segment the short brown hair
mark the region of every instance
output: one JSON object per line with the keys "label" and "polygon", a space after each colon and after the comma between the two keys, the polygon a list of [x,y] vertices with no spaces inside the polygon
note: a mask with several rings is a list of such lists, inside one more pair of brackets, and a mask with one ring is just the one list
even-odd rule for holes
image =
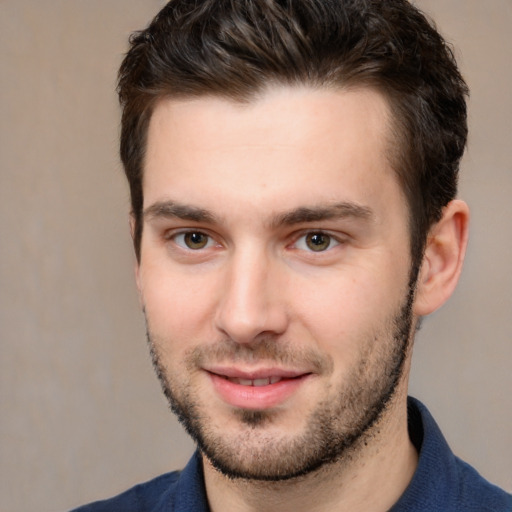
{"label": "short brown hair", "polygon": [[440,218],[443,208],[456,194],[459,163],[463,153],[467,136],[466,103],[467,87],[459,72],[452,52],[433,24],[415,7],[405,0],[171,0],[145,29],[131,35],[129,50],[119,70],[118,92],[123,111],[120,152],[130,187],[132,214],[135,222],[134,243],[138,259],[142,234],[143,189],[142,182],[148,125],[155,105],[162,98],[216,95],[239,101],[248,101],[270,84],[297,85],[336,88],[359,86],[372,87],[384,94],[391,106],[393,117],[393,144],[391,161],[410,208],[411,247],[413,262],[419,265],[429,228]]}

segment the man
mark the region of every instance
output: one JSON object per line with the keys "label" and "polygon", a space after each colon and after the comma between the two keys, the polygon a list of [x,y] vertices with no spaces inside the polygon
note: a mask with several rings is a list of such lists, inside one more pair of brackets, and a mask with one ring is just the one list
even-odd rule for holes
{"label": "man", "polygon": [[83,511],[201,511],[413,511],[512,510],[512,496],[483,480],[474,470],[453,455],[425,407],[406,394],[414,334],[422,318],[441,306],[456,288],[468,237],[468,207],[455,197],[458,169],[467,136],[465,96],[468,90],[444,41],[418,10],[404,0],[172,0],[145,30],[134,35],[120,71],[119,92],[123,109],[121,155],[132,193],[131,229],[137,258],[136,277],[155,369],[172,408],[199,448],[183,472],[166,474],[110,500],[83,507]]}

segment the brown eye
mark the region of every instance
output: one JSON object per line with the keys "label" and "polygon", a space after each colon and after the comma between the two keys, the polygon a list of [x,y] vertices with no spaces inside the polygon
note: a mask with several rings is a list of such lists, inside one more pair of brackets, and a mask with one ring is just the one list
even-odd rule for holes
{"label": "brown eye", "polygon": [[331,243],[331,237],[324,233],[318,232],[316,233],[310,233],[305,237],[305,241],[306,245],[309,249],[313,251],[318,252],[324,251],[330,247]]}
{"label": "brown eye", "polygon": [[197,250],[205,248],[208,244],[210,240],[207,234],[199,232],[187,232],[177,236],[176,242],[180,245],[180,238],[182,239],[182,243],[187,249]]}

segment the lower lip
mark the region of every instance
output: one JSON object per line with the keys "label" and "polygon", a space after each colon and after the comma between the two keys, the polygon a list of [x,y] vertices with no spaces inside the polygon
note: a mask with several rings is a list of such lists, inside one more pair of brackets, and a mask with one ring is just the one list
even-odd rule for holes
{"label": "lower lip", "polygon": [[216,391],[220,396],[224,402],[234,407],[255,410],[260,410],[269,409],[283,404],[287,399],[291,397],[304,382],[308,378],[309,374],[290,379],[284,379],[276,383],[263,386],[246,386],[235,383],[225,378],[215,374],[209,373],[210,378]]}

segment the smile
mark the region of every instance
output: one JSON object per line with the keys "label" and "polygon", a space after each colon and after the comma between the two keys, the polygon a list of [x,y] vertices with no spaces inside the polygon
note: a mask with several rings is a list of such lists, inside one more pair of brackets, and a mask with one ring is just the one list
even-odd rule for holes
{"label": "smile", "polygon": [[284,378],[276,376],[271,377],[267,378],[252,379],[234,378],[225,377],[228,381],[244,386],[250,386],[259,387],[266,386],[280,382]]}
{"label": "smile", "polygon": [[309,372],[290,371],[278,369],[270,369],[253,372],[245,372],[229,368],[216,368],[215,371],[207,371],[213,389],[218,398],[231,407],[256,410],[266,410],[283,405],[295,396],[313,374]]}

